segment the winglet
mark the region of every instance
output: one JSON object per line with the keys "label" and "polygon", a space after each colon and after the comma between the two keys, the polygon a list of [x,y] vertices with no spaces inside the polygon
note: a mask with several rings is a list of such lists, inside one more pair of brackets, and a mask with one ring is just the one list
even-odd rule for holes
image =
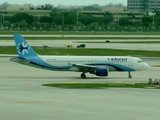
{"label": "winglet", "polygon": [[14,34],[14,38],[15,42],[18,55],[18,57],[25,58],[29,57],[33,57],[37,56],[37,54],[33,49],[26,41],[20,34]]}

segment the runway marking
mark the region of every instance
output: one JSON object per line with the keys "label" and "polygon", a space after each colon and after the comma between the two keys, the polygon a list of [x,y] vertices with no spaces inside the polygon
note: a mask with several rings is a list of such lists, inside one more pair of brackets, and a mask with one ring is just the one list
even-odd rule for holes
{"label": "runway marking", "polygon": [[31,84],[33,83],[33,81],[29,80],[26,81]]}
{"label": "runway marking", "polygon": [[74,84],[78,82],[75,81],[70,82]]}
{"label": "runway marking", "polygon": [[46,101],[14,101],[10,103],[15,104],[54,104],[58,102]]}
{"label": "runway marking", "polygon": [[118,83],[122,83],[122,80],[119,80]]}

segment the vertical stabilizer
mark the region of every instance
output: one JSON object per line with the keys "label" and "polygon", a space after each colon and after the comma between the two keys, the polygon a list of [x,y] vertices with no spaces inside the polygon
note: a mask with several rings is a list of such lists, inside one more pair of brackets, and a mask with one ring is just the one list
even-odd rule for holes
{"label": "vertical stabilizer", "polygon": [[37,54],[33,49],[26,41],[20,34],[14,34],[14,38],[15,42],[18,55],[18,57],[25,58],[29,57],[33,57],[37,56]]}

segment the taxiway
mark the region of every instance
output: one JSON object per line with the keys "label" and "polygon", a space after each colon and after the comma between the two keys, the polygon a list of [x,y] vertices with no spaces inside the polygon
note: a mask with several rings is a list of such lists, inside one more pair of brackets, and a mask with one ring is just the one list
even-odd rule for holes
{"label": "taxiway", "polygon": [[[148,70],[132,73],[133,78],[129,80],[127,73],[119,73],[117,72],[109,73],[109,77],[97,77],[93,75],[87,74],[87,79],[80,79],[80,73],[60,72],[51,71],[43,70],[22,65],[9,61],[10,57],[0,57],[0,62],[1,66],[0,73],[0,115],[2,120],[29,120],[48,120],[52,119],[59,120],[86,120],[90,119],[95,120],[102,120],[106,119],[117,120],[130,120],[128,119],[137,120],[137,119],[144,120],[155,120],[159,119],[160,110],[159,112],[160,105],[159,98],[160,100],[159,90],[149,89],[129,89],[117,88],[95,89],[64,89],[48,87],[42,86],[42,84],[55,83],[77,83],[81,82],[85,83],[90,82],[126,82],[130,83],[141,82],[147,82],[149,78],[160,78],[159,72],[160,68],[151,66]],[[148,61],[150,65],[154,65],[156,62]]]}
{"label": "taxiway", "polygon": [[[155,43],[150,44],[146,43],[136,43],[130,44],[132,43],[126,43],[122,41],[126,41],[127,40],[118,40],[118,41],[122,43],[113,43],[116,42],[117,40],[111,40],[113,41],[109,43],[105,42],[105,40],[82,40],[84,41],[80,40],[27,40],[27,37],[26,39],[31,46],[40,46],[42,47],[44,45],[51,47],[58,47],[62,48],[63,47],[67,47],[67,45],[71,45],[75,48],[78,46],[76,45],[85,44],[86,46],[86,48],[98,48],[115,49],[122,49],[129,50],[127,49],[134,50],[145,50],[156,51],[160,51],[160,49],[159,44]],[[15,46],[14,40],[1,40],[0,45],[1,46]],[[127,41],[135,41],[137,40],[128,39]],[[155,40],[158,41],[160,40]],[[146,41],[148,41],[147,39]],[[154,39],[153,41],[155,41]],[[150,40],[151,42],[151,39]],[[96,43],[97,42],[99,43]]]}

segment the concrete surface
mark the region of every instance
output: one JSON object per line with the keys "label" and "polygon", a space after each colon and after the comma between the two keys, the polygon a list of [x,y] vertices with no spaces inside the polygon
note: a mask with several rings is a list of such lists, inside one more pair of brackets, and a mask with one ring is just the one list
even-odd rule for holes
{"label": "concrete surface", "polygon": [[[85,43],[84,41],[84,43],[86,46],[86,48],[100,48],[117,49],[123,49],[140,50],[147,50],[156,51],[160,51],[160,49],[159,44],[155,43],[156,44],[139,44],[133,43],[135,44],[126,43],[122,44],[124,43]],[[71,45],[75,48],[79,45],[83,43],[81,40],[78,44],[78,40],[75,43],[75,40],[28,40],[28,43],[32,46],[41,46],[46,45],[50,47],[67,47],[67,45]],[[0,40],[0,46],[13,46],[15,45],[14,40]]]}
{"label": "concrete surface", "polygon": [[[110,73],[108,77],[103,78],[88,74],[88,78],[84,80],[80,78],[80,73],[60,72],[48,71],[30,67],[18,64],[19,63],[10,62],[8,57],[0,57],[0,65],[1,63],[0,76],[0,119],[5,120],[52,120],[50,119],[59,120],[107,120],[105,119],[114,120],[158,120],[160,112],[159,110],[160,106],[160,101],[159,90],[147,89],[121,89],[117,88],[95,89],[66,89],[54,88],[42,86],[42,84],[53,83],[60,83],[83,82],[127,82],[132,83],[140,81],[146,82],[150,77],[156,78],[160,78],[159,72],[160,68],[156,67],[150,67],[148,70],[132,73],[133,79],[127,79],[127,73]],[[151,66],[156,62],[148,61]]]}

